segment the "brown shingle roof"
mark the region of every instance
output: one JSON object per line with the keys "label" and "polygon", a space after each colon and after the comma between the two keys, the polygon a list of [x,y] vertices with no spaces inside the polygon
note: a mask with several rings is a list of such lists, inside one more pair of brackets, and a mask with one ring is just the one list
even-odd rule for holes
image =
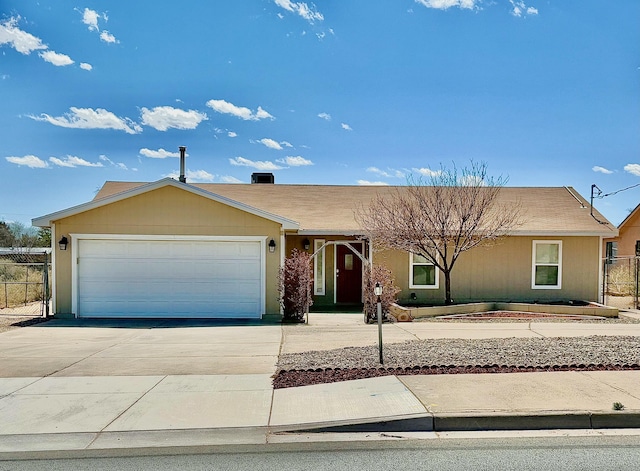
{"label": "brown shingle roof", "polygon": [[[298,222],[301,231],[342,234],[359,231],[354,215],[355,209],[361,205],[366,206],[377,194],[384,195],[403,187],[259,184],[218,184],[194,183],[195,187]],[[514,233],[539,235],[550,234],[601,235],[610,237],[616,233],[616,228],[594,209],[593,214],[603,225],[591,216],[588,202],[570,187],[505,187],[500,190],[499,204],[521,203],[523,224]],[[145,184],[140,182],[106,182],[93,201],[126,191]]]}

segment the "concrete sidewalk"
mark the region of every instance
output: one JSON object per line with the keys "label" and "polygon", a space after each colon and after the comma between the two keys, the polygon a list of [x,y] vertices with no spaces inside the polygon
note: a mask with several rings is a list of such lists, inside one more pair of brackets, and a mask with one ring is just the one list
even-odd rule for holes
{"label": "concrete sidewalk", "polygon": [[[377,342],[377,327],[364,325],[359,315],[314,315],[309,325],[215,326],[208,325],[187,327],[147,326],[128,328],[68,324],[17,329],[0,335],[0,459],[19,453],[67,450],[86,451],[231,444],[257,445],[292,439],[288,434],[306,431],[417,431],[640,428],[640,371],[527,373],[470,375],[391,376],[336,383],[272,390],[271,379],[279,353],[372,344]],[[384,325],[385,342],[424,338],[474,338],[576,335],[640,335],[640,325],[561,324],[545,323],[465,324],[416,323]],[[614,401],[626,406],[623,411],[613,411]]]}
{"label": "concrete sidewalk", "polygon": [[[25,378],[0,378],[0,457],[13,457],[15,453],[60,450],[102,450],[106,449],[274,443],[283,432],[356,432],[360,431],[377,432],[565,429],[640,428],[640,371],[619,372],[568,372],[470,375],[391,376],[276,390],[272,390],[269,375],[112,376]],[[614,401],[626,406],[622,411],[612,411]]]}

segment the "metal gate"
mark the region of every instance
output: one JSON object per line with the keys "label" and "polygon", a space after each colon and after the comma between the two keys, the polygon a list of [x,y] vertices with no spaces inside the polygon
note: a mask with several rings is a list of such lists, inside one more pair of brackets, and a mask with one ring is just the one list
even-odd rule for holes
{"label": "metal gate", "polygon": [[50,285],[51,272],[50,259],[50,249],[36,248],[11,248],[9,249],[0,249],[0,315],[27,316],[48,316],[50,311],[49,307],[51,290]]}
{"label": "metal gate", "polygon": [[603,304],[624,309],[638,309],[639,304],[640,266],[640,257],[609,257],[603,260]]}

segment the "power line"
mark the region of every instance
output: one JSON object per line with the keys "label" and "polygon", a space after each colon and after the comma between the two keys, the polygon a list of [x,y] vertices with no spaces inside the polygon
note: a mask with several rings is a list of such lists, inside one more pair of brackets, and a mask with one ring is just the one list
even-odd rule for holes
{"label": "power line", "polygon": [[[601,189],[597,185],[593,184],[591,186],[591,215],[598,223],[602,224],[606,224],[605,222],[598,219],[593,213],[593,199],[602,199],[605,197],[611,196],[630,189],[640,186],[640,182],[631,186],[621,189],[605,194],[603,194]],[[597,193],[593,191],[597,189]]]}
{"label": "power line", "polygon": [[601,199],[605,197],[611,196],[630,189],[640,186],[640,182],[636,184],[619,190],[613,192],[602,195],[600,194],[596,197],[600,199]]}

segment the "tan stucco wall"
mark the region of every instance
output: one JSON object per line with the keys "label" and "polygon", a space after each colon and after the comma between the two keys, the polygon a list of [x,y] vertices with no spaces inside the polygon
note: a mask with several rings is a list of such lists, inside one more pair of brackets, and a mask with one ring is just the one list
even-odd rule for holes
{"label": "tan stucco wall", "polygon": [[[59,220],[54,222],[56,237],[72,234],[120,234],[165,235],[230,236],[265,236],[268,240],[273,238],[277,244],[275,253],[266,252],[266,314],[279,314],[279,307],[277,299],[277,275],[280,259],[280,224],[271,221],[174,187],[164,187],[159,189]],[[72,250],[60,251],[56,246],[56,315],[70,314],[72,309],[71,288],[71,276]]]}
{"label": "tan stucco wall", "polygon": [[[493,247],[477,248],[462,254],[453,269],[451,286],[453,302],[494,301],[541,301],[574,300],[597,301],[599,292],[599,257],[600,237],[509,237]],[[533,240],[562,240],[562,289],[531,289]],[[409,254],[400,252],[385,251],[374,253],[374,264],[382,263],[393,271],[396,285],[402,289],[399,298],[400,302],[409,302],[411,293],[416,293],[418,303],[428,303],[441,304],[444,300],[444,278],[440,272],[439,289],[421,289],[409,288]]]}
{"label": "tan stucco wall", "polygon": [[619,230],[619,234],[617,238],[604,239],[603,253],[603,257],[606,256],[606,242],[614,241],[617,242],[618,249],[617,254],[618,257],[634,257],[635,253],[636,241],[640,240],[640,211],[636,211],[625,223]]}

